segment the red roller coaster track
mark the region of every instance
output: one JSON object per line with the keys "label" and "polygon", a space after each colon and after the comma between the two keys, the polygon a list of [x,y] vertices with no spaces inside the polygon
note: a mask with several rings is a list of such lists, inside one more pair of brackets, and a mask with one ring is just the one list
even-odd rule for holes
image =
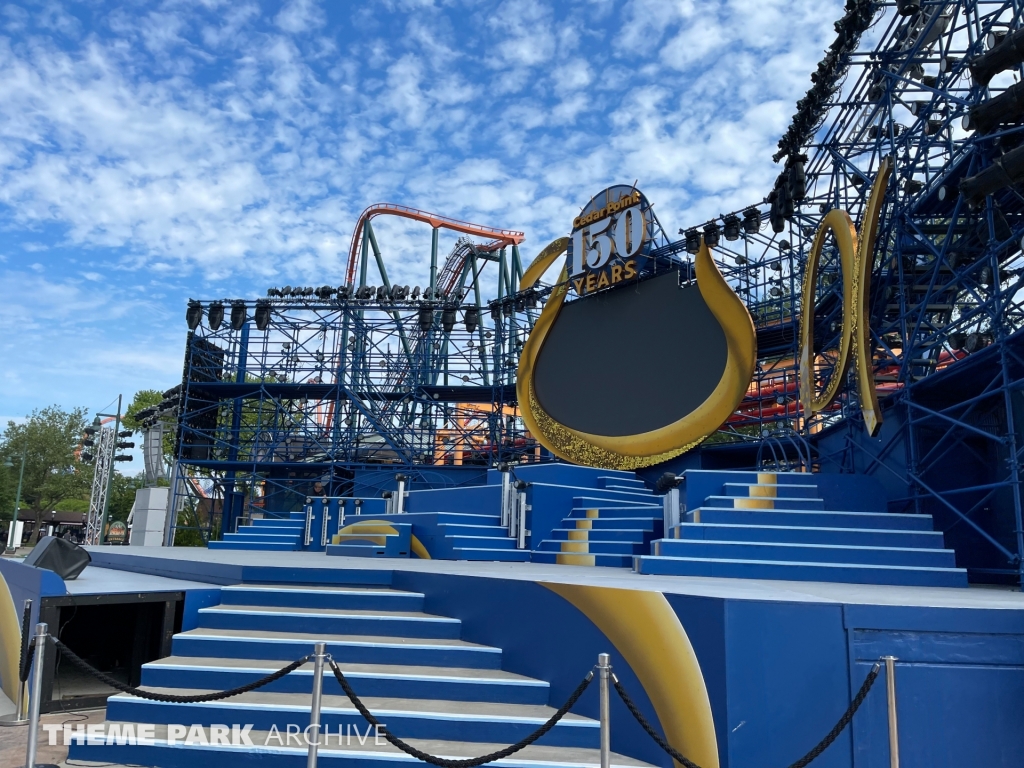
{"label": "red roller coaster track", "polygon": [[517,245],[523,241],[525,236],[523,232],[496,228],[466,222],[401,205],[388,203],[379,203],[370,206],[361,213],[351,240],[346,280],[348,284],[353,285],[359,256],[359,249],[365,222],[378,215],[392,215],[428,223],[434,228],[444,228],[465,234],[489,238],[501,245]]}

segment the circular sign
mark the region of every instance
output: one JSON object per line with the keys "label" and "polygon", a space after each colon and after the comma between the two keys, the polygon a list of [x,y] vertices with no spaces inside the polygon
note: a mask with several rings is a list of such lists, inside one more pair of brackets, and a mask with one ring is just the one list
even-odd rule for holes
{"label": "circular sign", "polygon": [[121,521],[113,521],[108,528],[107,539],[108,543],[113,543],[118,544],[122,543],[126,540],[128,533],[127,525]]}

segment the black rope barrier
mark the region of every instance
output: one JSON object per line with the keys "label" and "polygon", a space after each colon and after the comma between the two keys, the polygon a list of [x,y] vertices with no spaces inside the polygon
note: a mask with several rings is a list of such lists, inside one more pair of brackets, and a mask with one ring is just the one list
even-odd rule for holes
{"label": "black rope barrier", "polygon": [[271,674],[250,683],[225,691],[187,696],[160,693],[144,690],[124,684],[107,674],[94,668],[82,659],[57,638],[52,638],[58,650],[77,668],[118,691],[149,700],[172,703],[197,703],[225,699],[263,687],[287,675],[307,662],[311,656],[303,657],[276,671]]}
{"label": "black rope barrier", "polygon": [[329,658],[329,663],[336,679],[349,699],[365,720],[376,728],[378,733],[394,746],[417,759],[442,768],[475,768],[484,764],[505,758],[520,751],[536,741],[553,728],[575,704],[587,688],[594,676],[593,670],[588,673],[562,706],[538,729],[518,742],[495,752],[480,757],[454,760],[436,757],[413,747],[392,734],[385,725],[379,722],[358,697],[334,660]]}
{"label": "black rope barrier", "polygon": [[[830,732],[811,750],[803,757],[791,764],[788,768],[804,768],[828,748],[852,720],[878,676],[881,664],[876,663],[870,671],[861,687],[847,709]],[[639,710],[617,678],[612,674],[614,687],[628,709],[641,726],[664,751],[686,768],[699,768],[701,767],[689,760],[665,741]]]}
{"label": "black rope barrier", "polygon": [[23,614],[21,633],[22,644],[21,645],[21,654],[19,670],[19,679],[21,683],[27,682],[29,673],[29,663],[30,653],[34,646],[34,639],[31,635],[31,605],[26,603]]}

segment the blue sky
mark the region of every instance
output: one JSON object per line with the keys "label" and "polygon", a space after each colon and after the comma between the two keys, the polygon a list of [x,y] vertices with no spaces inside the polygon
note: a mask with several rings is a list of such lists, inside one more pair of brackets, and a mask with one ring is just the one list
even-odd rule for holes
{"label": "blue sky", "polygon": [[[839,0],[617,0],[468,2],[439,0],[360,2],[174,0],[167,2],[12,3],[0,9],[0,424],[52,403],[100,409],[119,393],[172,386],[180,380],[187,298],[262,296],[269,285],[341,283],[352,229],[360,211],[373,202],[397,202],[475,222],[526,231],[525,260],[563,233],[590,196],[611,184],[638,181],[668,232],[763,198],[778,171],[770,157],[843,10]],[[378,238],[396,282],[424,283],[429,259],[430,227],[397,220],[377,220]]]}

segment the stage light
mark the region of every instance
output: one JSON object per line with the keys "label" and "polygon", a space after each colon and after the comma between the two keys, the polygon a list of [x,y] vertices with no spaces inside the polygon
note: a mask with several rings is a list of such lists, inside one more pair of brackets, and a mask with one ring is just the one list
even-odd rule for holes
{"label": "stage light", "polygon": [[738,240],[741,234],[741,223],[739,217],[734,214],[730,214],[724,218],[724,236],[729,241],[734,241]]}
{"label": "stage light", "polygon": [[281,293],[280,289],[272,287],[267,289],[266,295],[269,297],[280,297]]}
{"label": "stage light", "polygon": [[424,333],[428,332],[431,328],[433,324],[433,310],[428,304],[422,304],[419,309],[418,316],[418,320],[421,331]]}
{"label": "stage light", "polygon": [[987,346],[991,343],[991,337],[987,334],[974,332],[967,336],[963,348],[964,350],[970,353],[974,353]]}
{"label": "stage light", "polygon": [[703,229],[704,241],[709,248],[714,248],[719,244],[721,231],[717,222],[711,222],[706,224]]}
{"label": "stage light", "polygon": [[921,8],[921,4],[920,0],[896,0],[896,5],[899,15],[904,16],[911,16],[919,12]]}
{"label": "stage light", "polygon": [[80,456],[80,460],[84,463],[90,463],[95,459],[92,453],[83,452]]}
{"label": "stage light", "polygon": [[929,119],[926,124],[925,129],[925,134],[930,136],[938,133],[945,127],[945,121],[938,119]]}
{"label": "stage light", "polygon": [[782,239],[784,240],[780,240],[778,247],[781,252],[789,251],[791,249],[791,245],[788,240]]}
{"label": "stage light", "polygon": [[129,462],[133,461],[133,457],[129,455],[117,455],[113,457],[115,462]]}
{"label": "stage light", "polygon": [[981,104],[973,105],[961,123],[966,130],[975,130],[979,133],[988,133],[1003,123],[1017,123],[1024,114],[1024,83],[1017,83],[1007,89],[1002,93]]}
{"label": "stage light", "polygon": [[1018,147],[994,161],[992,165],[974,176],[961,180],[960,191],[964,196],[971,207],[977,207],[988,196],[1010,185],[1019,183],[1024,180],[1024,147]]}
{"label": "stage light", "polygon": [[494,323],[497,324],[501,322],[501,306],[496,302],[489,305],[491,317]]}
{"label": "stage light", "polygon": [[202,317],[202,303],[190,299],[186,313],[186,319],[187,325],[190,331],[194,331],[200,324]]}
{"label": "stage light", "polygon": [[456,313],[454,307],[448,307],[443,310],[441,320],[443,332],[447,334],[451,333],[454,328],[456,321]]}
{"label": "stage light", "polygon": [[949,335],[948,340],[950,347],[954,350],[962,350],[966,341],[967,335],[961,332],[957,332]]}
{"label": "stage light", "polygon": [[85,434],[90,435],[90,436],[95,434],[97,430],[97,428],[92,426],[88,426],[90,427],[87,427],[83,430]]}
{"label": "stage light", "polygon": [[415,301],[419,299],[421,292],[420,286],[416,285],[413,289],[410,295],[410,299]]}
{"label": "stage light", "polygon": [[465,312],[464,317],[466,329],[469,333],[473,333],[477,328],[479,324],[479,309],[474,306],[466,309]]}
{"label": "stage light", "polygon": [[285,297],[291,296],[293,290],[291,286],[286,285],[286,286],[280,289],[280,296]]}
{"label": "stage light", "polygon": [[788,198],[794,202],[798,202],[804,199],[806,195],[806,177],[804,164],[804,160],[800,155],[791,160],[791,163],[787,171]]}
{"label": "stage light", "polygon": [[119,441],[116,445],[117,449],[135,448],[135,443],[130,441]]}
{"label": "stage light", "polygon": [[695,254],[699,252],[700,248],[700,236],[699,231],[695,228],[691,228],[685,231],[685,250],[691,254]]}
{"label": "stage light", "polygon": [[987,85],[994,75],[1024,62],[1024,27],[1012,33],[1005,36],[995,47],[971,61],[969,67],[974,84],[983,86]]}
{"label": "stage light", "polygon": [[210,329],[214,331],[218,331],[224,319],[224,305],[220,302],[214,302],[209,305],[208,312],[208,324]]}
{"label": "stage light", "polygon": [[245,303],[241,300],[237,300],[232,302],[230,317],[230,326],[232,330],[237,331],[241,330],[244,326],[247,316]]}
{"label": "stage light", "polygon": [[86,439],[82,441],[82,445],[86,447],[92,447],[95,445],[95,441],[91,439]]}
{"label": "stage light", "polygon": [[925,187],[924,182],[914,179],[907,179],[904,184],[904,190],[906,194],[911,195],[918,193]]}
{"label": "stage light", "polygon": [[351,295],[351,287],[347,285],[340,285],[336,290],[336,295],[339,300],[347,300]]}
{"label": "stage light", "polygon": [[118,432],[117,436],[120,438],[124,438],[131,437],[134,433],[130,430],[125,430]]}
{"label": "stage light", "polygon": [[254,313],[254,319],[257,329],[261,331],[266,330],[270,323],[270,307],[269,302],[262,300],[257,301]]}
{"label": "stage light", "polygon": [[334,287],[325,285],[321,286],[315,290],[315,295],[322,300],[328,299],[332,296],[334,292]]}
{"label": "stage light", "polygon": [[388,297],[388,292],[385,286],[382,285],[377,288],[376,293],[376,299],[379,303],[385,301]]}
{"label": "stage light", "polygon": [[755,208],[750,208],[744,211],[742,224],[745,233],[749,235],[755,234],[759,231],[761,224],[761,213]]}

